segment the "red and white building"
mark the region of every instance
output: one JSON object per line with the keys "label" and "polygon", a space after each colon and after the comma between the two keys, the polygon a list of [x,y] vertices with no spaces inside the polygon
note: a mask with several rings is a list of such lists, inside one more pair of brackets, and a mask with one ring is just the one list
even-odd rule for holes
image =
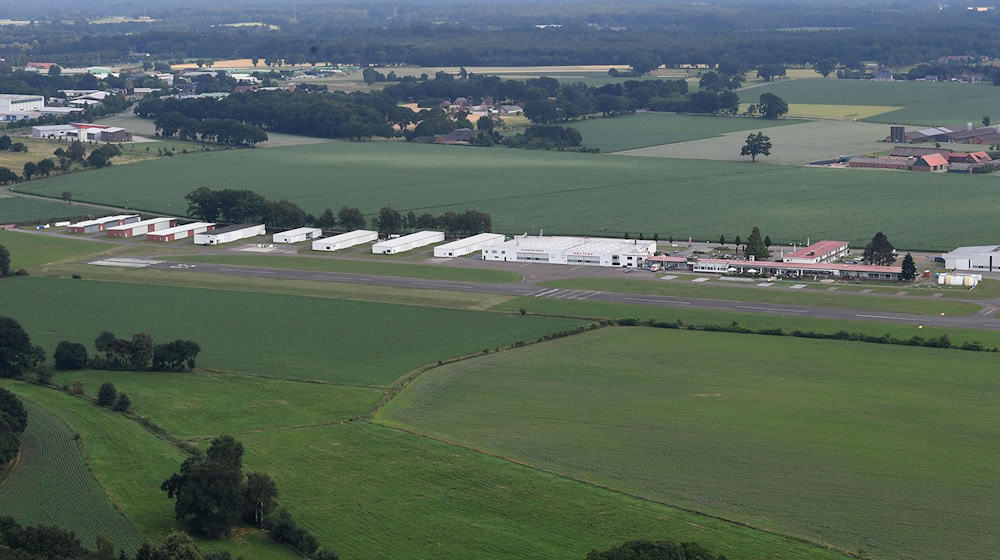
{"label": "red and white building", "polygon": [[840,259],[848,253],[849,247],[848,242],[840,241],[832,241],[824,240],[812,244],[806,247],[801,248],[783,256],[783,261],[789,263],[825,263]]}
{"label": "red and white building", "polygon": [[161,218],[155,218],[123,225],[106,228],[106,231],[109,237],[131,237],[169,228],[176,226],[177,219],[170,217],[165,217]]}
{"label": "red and white building", "polygon": [[75,223],[68,226],[68,233],[94,233],[102,231],[108,228],[138,222],[140,217],[137,215],[114,215]]}
{"label": "red and white building", "polygon": [[898,280],[902,272],[902,267],[891,266],[821,263],[798,263],[767,261],[716,259],[698,259],[690,263],[694,272],[726,274],[747,274],[767,276],[789,276],[796,277],[812,275],[840,278],[874,280]]}
{"label": "red and white building", "polygon": [[194,236],[196,234],[214,230],[216,223],[198,222],[186,224],[164,229],[146,234],[146,241],[168,242]]}

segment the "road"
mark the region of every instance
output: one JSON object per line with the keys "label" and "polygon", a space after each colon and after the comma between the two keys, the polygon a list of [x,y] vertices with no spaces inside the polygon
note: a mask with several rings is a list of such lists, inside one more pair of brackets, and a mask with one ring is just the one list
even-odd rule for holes
{"label": "road", "polygon": [[541,287],[529,281],[503,284],[492,284],[314,271],[203,263],[193,264],[163,261],[148,268],[223,274],[247,277],[290,279],[393,287],[514,296],[538,297],[584,301],[648,305],[665,307],[779,315],[828,319],[854,320],[942,327],[1000,330],[1000,320],[995,319],[996,307],[987,307],[982,314],[958,316],[939,316],[865,311],[853,309],[821,308],[790,305],[730,301],[581,290],[559,289]]}

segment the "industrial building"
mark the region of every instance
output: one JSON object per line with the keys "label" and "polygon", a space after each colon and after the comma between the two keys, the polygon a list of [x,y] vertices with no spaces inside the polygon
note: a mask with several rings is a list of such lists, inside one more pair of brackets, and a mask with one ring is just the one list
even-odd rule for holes
{"label": "industrial building", "polygon": [[174,227],[178,219],[170,217],[161,217],[105,228],[109,237],[131,237]]}
{"label": "industrial building", "polygon": [[692,270],[698,272],[724,274],[728,273],[770,276],[788,276],[797,277],[811,275],[850,279],[881,280],[899,280],[903,268],[894,266],[864,265],[825,263],[799,263],[747,260],[715,259],[697,259],[690,263]]}
{"label": "industrial building", "polygon": [[484,260],[515,262],[534,262],[560,264],[622,267],[637,267],[656,252],[656,241],[646,240],[551,236],[517,236],[501,244],[482,250],[482,256]]}
{"label": "industrial building", "polygon": [[506,238],[503,234],[485,233],[481,233],[476,235],[437,246],[434,249],[434,257],[454,257],[466,255],[504,242]]}
{"label": "industrial building", "polygon": [[296,243],[322,237],[322,230],[319,228],[303,227],[273,234],[272,239],[272,243]]}
{"label": "industrial building", "polygon": [[372,245],[372,254],[397,254],[445,240],[444,239],[444,233],[436,231],[421,231],[415,233],[378,242]]}
{"label": "industrial building", "polygon": [[214,229],[216,223],[199,222],[195,222],[157,231],[146,234],[146,240],[151,241],[166,242],[183,239],[199,233]]}
{"label": "industrial building", "polygon": [[783,256],[783,261],[791,263],[825,263],[840,259],[848,253],[849,247],[848,242],[838,241],[820,241],[796,250],[788,254]]}
{"label": "industrial building", "polygon": [[6,114],[9,113],[19,113],[37,111],[41,110],[44,106],[45,101],[43,96],[34,95],[0,94],[0,113]]}
{"label": "industrial building", "polygon": [[101,231],[111,227],[138,222],[141,216],[136,215],[115,215],[79,222],[68,226],[68,233],[93,233]]}
{"label": "industrial building", "polygon": [[1000,245],[995,246],[977,246],[959,247],[948,253],[944,254],[945,268],[953,270],[1000,272]]}
{"label": "industrial building", "polygon": [[32,137],[37,138],[53,139],[54,138],[63,138],[71,133],[75,135],[77,127],[70,125],[44,125],[40,126],[32,126]]}
{"label": "industrial building", "polygon": [[317,251],[335,251],[364,243],[377,241],[378,235],[377,231],[361,230],[354,230],[354,231],[316,240],[312,244],[312,250]]}
{"label": "industrial building", "polygon": [[195,234],[194,239],[194,244],[205,245],[215,245],[222,244],[266,234],[265,227],[263,224],[237,224],[210,231]]}

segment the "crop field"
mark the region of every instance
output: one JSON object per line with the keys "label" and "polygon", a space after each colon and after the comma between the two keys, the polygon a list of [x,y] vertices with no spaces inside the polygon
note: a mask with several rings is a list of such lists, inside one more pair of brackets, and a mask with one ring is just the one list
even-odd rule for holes
{"label": "crop field", "polygon": [[0,310],[19,321],[38,343],[50,352],[61,339],[82,342],[91,348],[96,335],[110,327],[120,338],[147,331],[157,341],[188,339],[201,344],[198,367],[290,379],[320,380],[350,385],[388,385],[412,368],[520,341],[531,341],[547,333],[574,328],[585,323],[576,320],[502,315],[491,313],[272,294],[38,277],[6,280],[0,294]]}
{"label": "crop field", "polygon": [[[956,246],[989,243],[1000,237],[1000,225],[993,210],[1000,200],[994,177],[892,172],[878,170],[805,168],[736,162],[631,157],[407,144],[395,142],[363,143],[332,142],[310,146],[201,153],[88,172],[20,185],[24,190],[56,197],[69,187],[77,199],[122,204],[181,216],[186,210],[185,196],[194,186],[208,181],[216,188],[249,188],[273,199],[288,198],[315,215],[327,207],[358,206],[370,219],[385,204],[402,211],[439,213],[475,209],[492,214],[494,231],[513,233],[544,231],[549,234],[620,235],[627,232],[678,238],[717,239],[720,234],[745,234],[756,224],[777,243],[819,238],[842,239],[864,246],[876,231],[884,231],[898,249],[950,250]],[[813,125],[809,123],[769,129],[771,135]],[[775,156],[794,147],[776,141]],[[286,169],[296,168],[296,181],[288,183]],[[962,192],[962,196],[941,197],[942,192]],[[864,124],[828,122],[820,126]],[[174,177],[166,184],[157,177]],[[807,129],[804,138],[818,133]]]}
{"label": "crop field", "polygon": [[294,515],[323,542],[333,543],[343,558],[411,558],[415,560],[449,558],[516,559],[580,559],[593,548],[605,548],[633,538],[694,540],[713,551],[746,560],[815,558],[821,559],[844,558],[836,553],[614,493],[443,443],[363,422],[305,430],[254,433],[243,438],[249,464],[273,474]]}
{"label": "crop field", "polygon": [[267,379],[243,375],[225,375],[210,373],[168,372],[69,371],[56,373],[52,383],[59,386],[81,381],[86,394],[95,397],[101,383],[112,382],[119,392],[128,393],[135,413],[152,418],[175,436],[187,439],[213,437],[221,433],[237,435],[253,430],[290,429],[303,426],[324,425],[365,414],[375,406],[382,396],[382,391],[374,389]]}
{"label": "crop field", "polygon": [[25,401],[29,422],[23,437],[20,460],[8,477],[0,481],[0,516],[13,516],[20,524],[55,525],[75,531],[87,546],[93,547],[96,537],[101,534],[117,548],[135,551],[141,543],[132,525],[115,507],[89,470],[73,431],[63,422],[45,409]]}
{"label": "crop field", "polygon": [[669,296],[785,304],[905,313],[962,315],[975,313],[981,309],[980,305],[973,303],[901,297],[891,297],[854,294],[741,287],[710,282],[698,284],[681,281],[633,280],[601,278],[578,278],[545,282],[545,286],[556,288],[578,289]]}
{"label": "crop field", "polygon": [[[789,105],[789,110],[785,118],[799,118],[845,120],[859,120],[903,108],[901,107],[872,105],[851,105],[817,104],[798,103]],[[750,103],[741,103],[740,112],[745,112]]]}
{"label": "crop field", "polygon": [[[118,505],[141,539],[159,542],[170,532],[176,529],[172,503],[159,489],[161,482],[176,471],[186,455],[166,441],[156,437],[137,424],[116,413],[58,391],[33,385],[19,383],[6,386],[12,391],[65,422],[72,431],[79,434],[89,467],[114,503]],[[238,527],[231,539],[212,541],[197,541],[202,551],[229,550],[233,555],[263,560],[291,560],[297,557],[287,549],[276,544],[257,531]]]}
{"label": "crop field", "polygon": [[426,372],[379,413],[377,420],[655,500],[696,509],[880,558],[975,557],[999,547],[1000,498],[995,481],[1000,475],[1000,428],[994,420],[1000,388],[993,354],[963,353],[958,361],[954,351],[856,343],[654,329],[612,328],[453,364]]}
{"label": "crop field", "polygon": [[739,91],[741,102],[755,103],[761,94],[767,92],[774,93],[790,104],[871,105],[904,107],[898,110],[877,114],[864,119],[873,122],[918,125],[957,125],[969,122],[978,123],[984,115],[1000,115],[1000,99],[995,86],[984,84],[970,84],[919,82],[878,82],[863,80],[786,80]]}
{"label": "crop field", "polygon": [[56,220],[66,217],[75,217],[88,214],[95,209],[86,207],[72,206],[62,201],[24,198],[0,193],[0,223],[19,223],[52,220]]}
{"label": "crop field", "polygon": [[611,152],[714,137],[729,132],[764,129],[779,126],[797,124],[792,120],[775,120],[751,119],[739,117],[722,117],[687,115],[672,113],[642,113],[612,118],[598,118],[575,122],[570,125],[583,134],[583,145],[593,148],[598,148],[603,152]]}
{"label": "crop field", "polygon": [[[890,150],[890,146],[882,141],[887,134],[886,126],[871,123],[838,121],[804,122],[791,121],[800,123],[793,126],[767,129],[765,133],[772,142],[771,156],[758,157],[758,163],[770,163],[797,165],[836,158],[843,155],[857,155]],[[716,137],[618,152],[619,155],[722,160],[749,162],[748,158],[739,154],[746,140],[747,131],[726,133]],[[860,180],[867,182],[873,178],[867,177]]]}
{"label": "crop field", "polygon": [[37,234],[18,232],[0,232],[0,244],[6,247],[11,256],[11,268],[15,270],[23,268],[30,271],[47,264],[72,259],[76,259],[117,248],[113,245],[91,242],[85,240],[69,239]]}

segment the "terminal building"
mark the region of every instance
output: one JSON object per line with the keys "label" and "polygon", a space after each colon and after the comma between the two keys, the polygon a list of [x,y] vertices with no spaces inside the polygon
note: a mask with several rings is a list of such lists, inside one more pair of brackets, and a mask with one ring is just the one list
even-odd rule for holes
{"label": "terminal building", "polygon": [[950,270],[958,270],[984,272],[1000,272],[1000,246],[970,246],[968,247],[960,247],[943,255],[946,268]]}
{"label": "terminal building", "polygon": [[848,254],[849,246],[848,242],[840,241],[819,241],[808,246],[801,248],[783,256],[783,261],[790,263],[825,263],[837,260]]}
{"label": "terminal building", "polygon": [[814,276],[848,279],[879,280],[899,280],[903,268],[896,266],[888,266],[853,264],[821,263],[798,263],[770,261],[719,259],[704,258],[688,262],[693,272],[725,274],[743,274],[769,276],[787,276],[791,277]]}
{"label": "terminal building", "polygon": [[528,262],[575,265],[619,267],[637,267],[656,253],[656,242],[651,240],[640,240],[584,237],[542,236],[531,236],[523,235],[482,250],[483,260],[511,262]]}

